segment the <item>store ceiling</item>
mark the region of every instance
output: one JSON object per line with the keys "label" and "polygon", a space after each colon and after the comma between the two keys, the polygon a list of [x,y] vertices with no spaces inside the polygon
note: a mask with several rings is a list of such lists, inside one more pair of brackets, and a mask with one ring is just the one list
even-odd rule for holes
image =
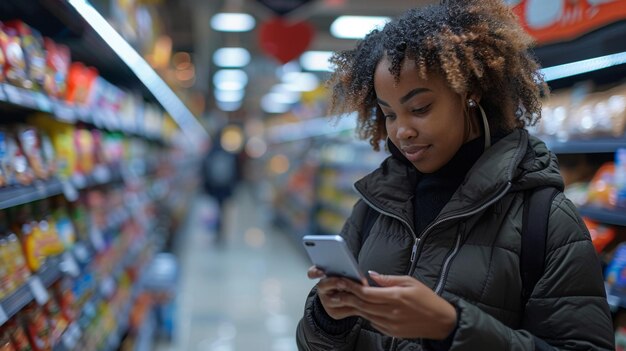
{"label": "store ceiling", "polygon": [[[259,47],[258,28],[264,22],[276,16],[270,9],[257,0],[185,0],[167,0],[164,15],[169,34],[173,37],[174,50],[191,52],[196,66],[196,81],[194,88],[206,93],[209,108],[213,107],[211,77],[216,68],[211,61],[212,53],[218,48],[226,46],[244,46],[252,53],[252,61],[246,70],[250,78],[243,107],[240,111],[228,113],[230,118],[239,118],[243,115],[264,117],[258,100],[276,83],[275,70],[281,66],[277,61],[263,53]],[[439,0],[384,0],[314,0],[287,14],[284,18],[290,21],[307,21],[315,28],[315,36],[308,50],[335,51],[354,47],[355,41],[335,38],[328,32],[332,21],[340,15],[358,15],[395,16],[410,8],[436,2]],[[247,12],[256,18],[256,26],[253,31],[244,33],[217,33],[210,28],[210,19],[216,12]],[[324,74],[318,73],[323,80]]]}

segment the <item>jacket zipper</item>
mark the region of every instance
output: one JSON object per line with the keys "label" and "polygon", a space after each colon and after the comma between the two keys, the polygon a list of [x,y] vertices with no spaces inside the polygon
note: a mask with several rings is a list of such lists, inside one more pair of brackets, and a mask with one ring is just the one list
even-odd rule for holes
{"label": "jacket zipper", "polygon": [[[499,200],[508,193],[512,185],[512,182],[508,182],[504,190],[485,203],[479,207],[471,211],[443,218],[432,224],[428,227],[424,231],[420,237],[418,249],[417,254],[421,252],[422,245],[426,237],[431,233],[432,229],[441,224],[450,220],[461,218],[473,215],[483,210]],[[411,269],[408,275],[412,276],[416,267],[416,264],[412,264]],[[449,264],[453,255],[450,256],[444,265],[445,269],[445,264]],[[461,238],[457,238],[457,244],[460,244],[459,239]],[[439,280],[442,279],[441,275]],[[446,271],[442,271],[442,274]]]}
{"label": "jacket zipper", "polygon": [[442,270],[442,273],[434,291],[436,294],[440,295],[443,289],[445,279],[447,279],[448,267],[460,249],[461,239],[465,230],[465,224],[463,223],[461,224],[462,228],[457,235],[455,247],[444,263]]}
{"label": "jacket zipper", "polygon": [[[374,205],[355,187],[355,189],[361,196],[361,197],[369,206],[383,214],[396,219],[403,223],[409,230],[415,240],[412,250],[410,261],[410,268],[407,275],[413,276],[416,266],[418,253],[420,253],[423,245],[424,240],[432,230],[434,228],[441,224],[450,220],[456,219],[472,215],[481,211],[490,206],[507,194],[513,184],[509,181],[503,191],[498,194],[491,200],[474,210],[440,219],[428,227],[418,236],[408,222],[402,218],[391,213],[385,211]],[[460,249],[460,242],[461,236],[459,233],[453,252],[448,258],[444,264],[443,270],[436,287],[435,292],[439,295],[441,291],[437,292],[438,289],[442,288],[445,281],[447,267]],[[396,351],[398,338],[392,336],[392,340],[389,351]]]}

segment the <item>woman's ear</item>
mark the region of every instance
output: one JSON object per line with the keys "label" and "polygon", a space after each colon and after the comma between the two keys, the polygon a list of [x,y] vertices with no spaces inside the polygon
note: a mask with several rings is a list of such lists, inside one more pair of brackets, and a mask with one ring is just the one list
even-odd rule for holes
{"label": "woman's ear", "polygon": [[470,100],[470,99],[476,102],[476,103],[480,103],[481,99],[481,98],[480,94],[474,93],[467,93],[467,97],[466,100]]}

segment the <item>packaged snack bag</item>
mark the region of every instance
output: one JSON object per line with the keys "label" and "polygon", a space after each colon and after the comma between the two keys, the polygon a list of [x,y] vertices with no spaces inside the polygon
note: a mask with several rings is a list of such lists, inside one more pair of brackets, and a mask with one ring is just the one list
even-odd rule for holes
{"label": "packaged snack bag", "polygon": [[11,252],[11,256],[14,262],[15,270],[13,275],[13,279],[16,283],[18,287],[26,283],[31,274],[25,260],[22,246],[20,241],[16,234],[11,232],[7,235],[7,239]]}
{"label": "packaged snack bag", "polygon": [[29,126],[20,126],[17,131],[18,138],[22,149],[35,176],[40,179],[48,179],[48,168],[44,161],[41,144],[37,130],[33,127]]}
{"label": "packaged snack bag", "polygon": [[44,38],[44,47],[46,51],[46,74],[44,86],[44,89],[49,96],[57,98],[61,98],[65,97],[67,86],[67,77],[71,60],[70,50],[67,46],[56,43],[51,38]]}
{"label": "packaged snack bag", "polygon": [[10,337],[15,347],[16,351],[33,351],[24,328],[23,323],[23,316],[19,315],[18,316],[10,320],[6,323],[7,329],[9,332]]}
{"label": "packaged snack bag", "polygon": [[0,26],[0,45],[4,53],[5,62],[4,65],[4,76],[9,83],[16,86],[24,88],[31,89],[33,84],[28,77],[25,57],[23,52],[19,35],[15,29],[4,26]]}
{"label": "packaged snack bag", "polygon": [[53,345],[55,345],[60,342],[61,337],[63,333],[66,329],[69,323],[67,319],[63,316],[60,308],[55,298],[51,296],[47,303],[43,306],[44,311],[47,316],[50,323],[51,331],[51,341]]}
{"label": "packaged snack bag", "polygon": [[82,62],[73,62],[70,66],[67,79],[67,89],[66,100],[70,103],[81,105],[87,104],[88,101],[91,94],[91,90],[98,75],[98,71],[92,67],[86,67]]}
{"label": "packaged snack bag", "polygon": [[24,54],[26,65],[27,78],[33,83],[32,88],[39,91],[44,84],[46,67],[46,60],[45,53],[43,49],[43,39],[40,33],[36,30],[32,28],[22,21],[18,20],[6,22],[6,27],[14,29],[21,39],[21,43]]}
{"label": "packaged snack bag", "polygon": [[34,351],[52,351],[51,327],[41,307],[37,305],[34,302],[25,307],[24,312],[27,334]]}
{"label": "packaged snack bag", "polygon": [[0,351],[14,351],[16,350],[9,336],[5,330],[0,331]]}

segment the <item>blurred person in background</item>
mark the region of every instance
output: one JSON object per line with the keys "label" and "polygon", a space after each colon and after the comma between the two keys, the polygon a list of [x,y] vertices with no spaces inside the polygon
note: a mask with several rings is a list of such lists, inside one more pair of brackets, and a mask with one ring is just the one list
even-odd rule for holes
{"label": "blurred person in background", "polygon": [[217,205],[218,212],[215,221],[215,236],[217,244],[223,244],[226,235],[224,225],[226,210],[230,199],[233,195],[241,177],[239,157],[238,153],[228,151],[224,149],[221,138],[222,132],[220,131],[215,137],[211,147],[204,159],[202,168],[203,172],[203,183],[205,192],[214,199]]}
{"label": "blurred person in background", "polygon": [[[328,82],[332,93],[330,115],[358,112],[359,134],[370,141],[375,151],[384,139],[391,154],[376,170],[354,184],[361,197],[340,233],[369,279],[360,283],[342,277],[328,277],[313,265],[308,272],[309,279],[320,279],[307,298],[304,315],[296,329],[299,350],[591,350],[614,350],[614,334],[599,261],[586,228],[572,203],[560,192],[551,200],[544,259],[545,268],[527,300],[524,296],[520,268],[521,234],[525,193],[547,186],[563,190],[563,182],[556,159],[541,140],[529,135],[524,126],[533,125],[541,116],[541,98],[548,90],[535,59],[528,51],[532,42],[503,0],[452,0],[410,11],[359,41],[354,49],[334,54],[332,61],[336,69]],[[369,216],[377,216],[370,228],[365,224]]]}

